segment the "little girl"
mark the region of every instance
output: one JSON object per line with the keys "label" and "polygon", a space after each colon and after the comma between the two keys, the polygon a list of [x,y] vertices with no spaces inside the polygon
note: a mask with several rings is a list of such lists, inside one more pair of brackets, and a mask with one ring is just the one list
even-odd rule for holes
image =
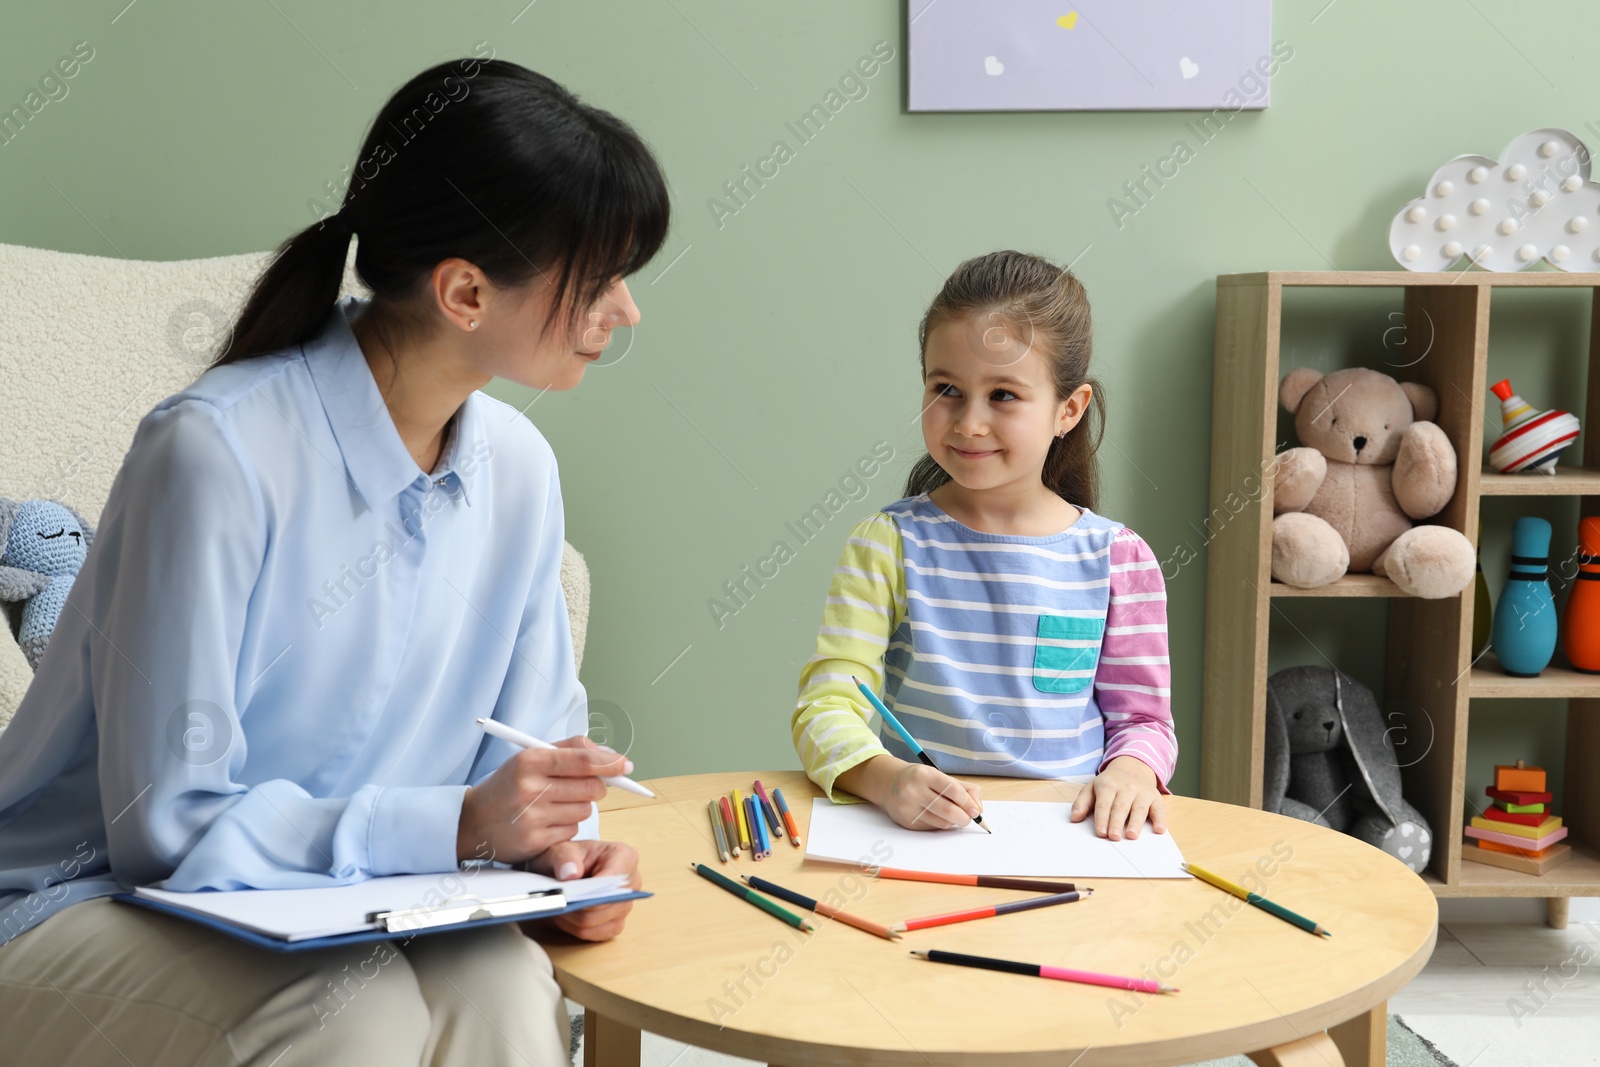
{"label": "little girl", "polygon": [[[1075,275],[1038,257],[1006,249],[961,263],[936,296],[918,329],[924,386],[922,428],[928,452],[910,472],[904,497],[854,527],[831,582],[815,653],[802,670],[791,733],[808,774],[832,800],[847,792],[881,806],[901,825],[921,830],[962,826],[981,813],[981,790],[950,774],[996,775],[1088,781],[1071,808],[1074,823],[1093,813],[1098,836],[1136,838],[1148,817],[1157,833],[1166,831],[1162,800],[1178,753],[1171,717],[1164,581],[1152,550],[1134,531],[1096,513],[1097,448],[1105,408],[1089,369],[1092,324],[1087,296]],[[924,766],[892,731],[869,728],[870,706],[851,676],[872,687],[941,768]]]}

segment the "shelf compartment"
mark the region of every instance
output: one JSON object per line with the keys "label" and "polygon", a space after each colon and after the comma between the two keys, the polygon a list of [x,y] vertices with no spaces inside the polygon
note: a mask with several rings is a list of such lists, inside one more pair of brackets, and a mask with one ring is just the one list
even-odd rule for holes
{"label": "shelf compartment", "polygon": [[1571,288],[1600,287],[1600,272],[1574,272],[1530,270],[1513,273],[1471,270],[1448,272],[1374,271],[1271,271],[1220,275],[1216,284],[1222,287],[1280,286],[1285,287],[1366,287]]}
{"label": "shelf compartment", "polygon": [[1485,466],[1480,476],[1480,496],[1600,496],[1600,469],[1581,467],[1566,467],[1558,466],[1554,474],[1503,474]]}
{"label": "shelf compartment", "polygon": [[1514,677],[1505,673],[1492,653],[1487,653],[1470,668],[1467,688],[1469,697],[1491,699],[1541,698],[1564,699],[1570,698],[1589,699],[1600,698],[1600,674],[1583,673],[1553,661],[1535,678]]}
{"label": "shelf compartment", "polygon": [[1308,589],[1296,587],[1275,581],[1268,584],[1269,596],[1277,597],[1409,597],[1392,580],[1370,574],[1348,574],[1328,586]]}
{"label": "shelf compartment", "polygon": [[1454,884],[1447,884],[1427,871],[1420,877],[1438,897],[1511,897],[1600,896],[1600,857],[1589,847],[1569,841],[1573,850],[1570,860],[1540,875],[1533,875],[1472,861],[1464,858],[1460,862],[1460,876]]}

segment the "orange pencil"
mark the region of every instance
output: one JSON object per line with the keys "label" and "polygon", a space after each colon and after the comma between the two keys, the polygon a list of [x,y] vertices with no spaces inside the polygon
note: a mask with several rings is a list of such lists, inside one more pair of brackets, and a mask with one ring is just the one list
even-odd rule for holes
{"label": "orange pencil", "polygon": [[882,925],[848,913],[822,902],[755,876],[741,876],[750,886],[786,901],[888,940],[899,939],[898,933]]}
{"label": "orange pencil", "polygon": [[782,818],[792,845],[797,847],[802,843],[795,820],[780,789],[775,787],[772,792],[775,803]]}
{"label": "orange pencil", "polygon": [[890,931],[901,932],[968,921],[1037,908],[1074,902],[1092,894],[1093,890],[1087,889],[1083,891],[1054,894],[940,915],[906,921],[889,927]]}

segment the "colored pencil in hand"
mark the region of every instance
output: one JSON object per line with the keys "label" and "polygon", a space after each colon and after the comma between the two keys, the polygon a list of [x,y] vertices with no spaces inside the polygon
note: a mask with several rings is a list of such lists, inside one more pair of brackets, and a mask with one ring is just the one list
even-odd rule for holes
{"label": "colored pencil in hand", "polygon": [[729,799],[725,796],[718,799],[718,804],[720,809],[732,856],[736,858],[740,856],[741,848],[739,839],[737,822],[733,814]]}
{"label": "colored pencil in hand", "polygon": [[1192,875],[1217,887],[1289,923],[1320,936],[1331,937],[1331,933],[1312,920],[1287,909],[1222,877],[1190,863],[1184,863],[1182,868]]}
{"label": "colored pencil in hand", "polygon": [[[852,674],[852,680],[875,708],[884,721],[925,765],[939,770],[933,760],[873,691]],[[993,833],[983,822],[983,818],[981,814],[973,817],[973,821],[988,833]]]}
{"label": "colored pencil in hand", "polygon": [[935,962],[980,968],[1025,975],[1104,986],[1154,994],[1179,992],[1176,988],[1151,980],[1127,977],[1042,965],[1024,963],[936,950],[912,950],[912,955]]}
{"label": "colored pencil in hand", "polygon": [[715,841],[720,861],[726,864],[730,859],[730,855],[720,811],[716,802],[708,802],[708,811]]}
{"label": "colored pencil in hand", "polygon": [[773,799],[777,805],[787,829],[789,838],[792,844],[797,847],[801,844],[801,840],[794,817],[790,811],[780,788],[775,787],[773,791]]}
{"label": "colored pencil in hand", "polygon": [[704,878],[723,888],[734,895],[743,899],[796,928],[808,933],[814,930],[811,924],[804,919],[762,896],[751,889],[731,880],[703,864],[690,863],[690,867]]}
{"label": "colored pencil in hand", "polygon": [[964,885],[1054,893],[1071,892],[1079,888],[1074,883],[1050,880],[981,875],[947,874],[880,867],[876,869],[876,876],[890,879]]}
{"label": "colored pencil in hand", "polygon": [[895,940],[899,938],[899,934],[882,925],[851,914],[819,901],[755,876],[742,876],[750,886],[791,903],[886,939]]}
{"label": "colored pencil in hand", "polygon": [[928,917],[909,920],[890,926],[891,931],[901,932],[980,919],[1014,912],[1075,902],[1093,893],[1092,888],[1081,891],[1053,894]]}

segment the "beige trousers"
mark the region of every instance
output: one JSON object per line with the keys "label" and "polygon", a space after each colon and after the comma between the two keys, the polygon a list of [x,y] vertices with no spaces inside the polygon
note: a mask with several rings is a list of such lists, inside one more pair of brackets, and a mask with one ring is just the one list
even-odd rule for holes
{"label": "beige trousers", "polygon": [[274,953],[240,942],[189,922],[104,897],[73,904],[0,948],[0,1063],[47,1067],[297,1067],[356,1064],[384,1067],[565,1067],[569,1021],[547,954],[514,924],[296,953]]}

